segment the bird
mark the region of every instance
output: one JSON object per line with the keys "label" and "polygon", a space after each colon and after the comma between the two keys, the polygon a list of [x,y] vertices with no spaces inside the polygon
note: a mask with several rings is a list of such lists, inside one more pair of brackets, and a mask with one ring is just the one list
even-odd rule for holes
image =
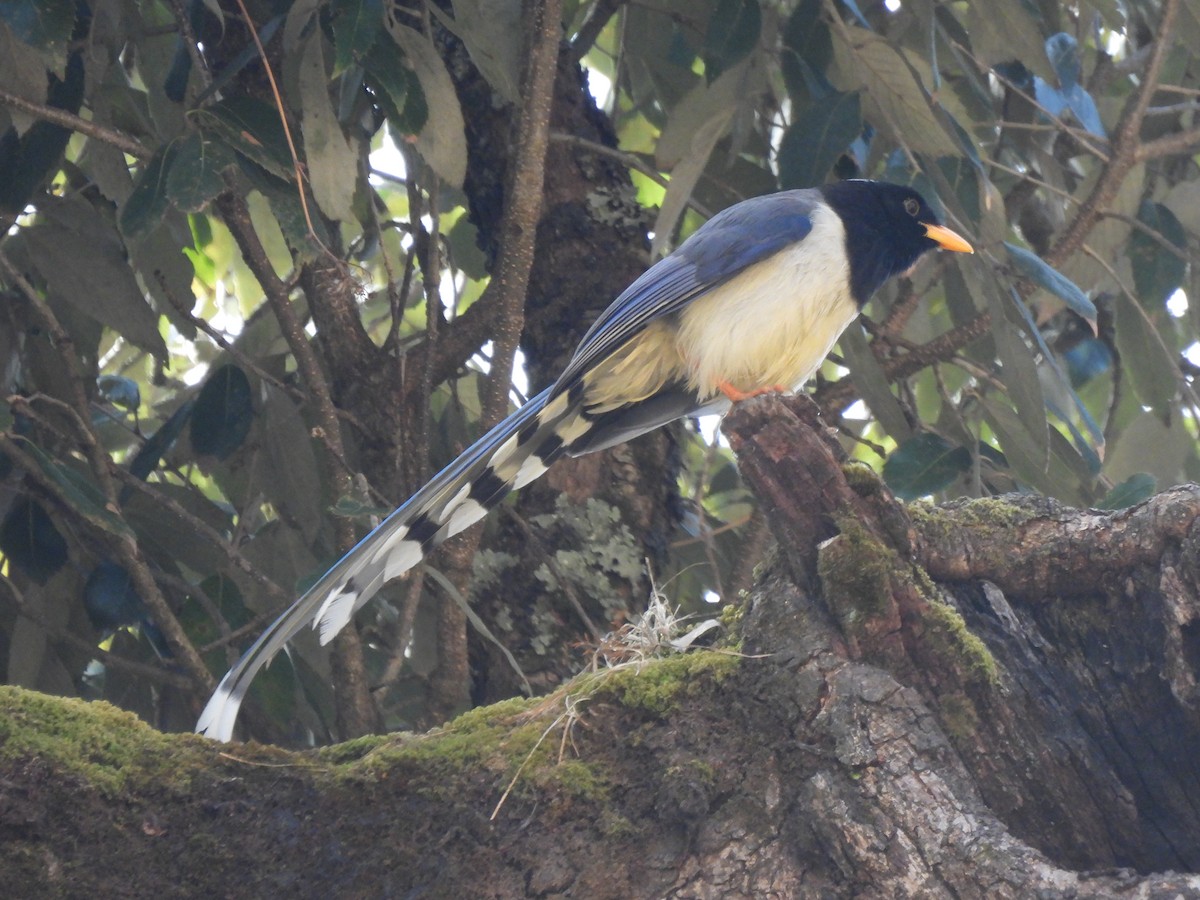
{"label": "bird", "polygon": [[416,566],[432,548],[476,522],[509,493],[536,479],[557,459],[609,448],[676,419],[725,412],[731,404],[761,393],[800,388],[875,291],[891,277],[909,270],[924,254],[937,248],[972,254],[971,244],[941,223],[925,199],[910,187],[872,180],[845,180],[814,188],[782,191],[745,200],[720,211],[629,285],[595,321],[554,383],[492,428],[368,534],[269,626],[222,679],[198,719],[196,731],[219,741],[231,740],[241,702],[255,674],[304,628],[311,625],[326,645],[385,583]]}

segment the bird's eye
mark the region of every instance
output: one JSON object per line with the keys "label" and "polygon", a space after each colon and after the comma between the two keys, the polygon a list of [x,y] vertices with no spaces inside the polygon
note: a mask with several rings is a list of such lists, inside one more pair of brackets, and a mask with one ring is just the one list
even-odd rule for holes
{"label": "bird's eye", "polygon": [[904,208],[907,213],[912,216],[917,216],[920,210],[920,203],[914,198],[908,198],[904,200]]}

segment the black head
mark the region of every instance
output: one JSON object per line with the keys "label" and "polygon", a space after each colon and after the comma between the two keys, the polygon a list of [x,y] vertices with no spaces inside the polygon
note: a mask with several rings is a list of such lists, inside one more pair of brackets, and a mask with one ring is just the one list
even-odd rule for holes
{"label": "black head", "polygon": [[852,294],[861,307],[888,278],[908,269],[926,252],[940,247],[959,252],[973,252],[971,246],[954,232],[940,225],[937,217],[921,195],[909,187],[887,183],[864,180],[848,180],[825,186],[821,190],[823,198],[842,220],[846,231],[846,248],[849,259]]}

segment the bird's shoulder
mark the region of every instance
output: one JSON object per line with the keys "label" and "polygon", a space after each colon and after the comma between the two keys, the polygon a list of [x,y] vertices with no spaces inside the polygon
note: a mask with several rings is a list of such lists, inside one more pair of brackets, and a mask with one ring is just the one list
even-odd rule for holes
{"label": "bird's shoulder", "polygon": [[819,191],[809,189],[776,192],[742,201],[719,212],[693,234],[677,249],[676,254],[696,267],[696,277],[700,282],[716,281],[769,257],[783,249],[806,238],[813,228],[815,210],[825,205]]}

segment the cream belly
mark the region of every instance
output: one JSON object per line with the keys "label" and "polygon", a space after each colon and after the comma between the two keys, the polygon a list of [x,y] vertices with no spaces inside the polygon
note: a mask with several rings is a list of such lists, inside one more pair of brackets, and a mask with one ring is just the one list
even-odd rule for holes
{"label": "cream belly", "polygon": [[670,382],[685,381],[702,399],[716,395],[722,382],[745,392],[777,386],[797,388],[817,369],[844,329],[859,313],[850,292],[848,265],[844,251],[844,227],[833,210],[818,208],[813,212],[813,228],[804,240],[754,265],[690,303],[678,316],[658,320],[594,368],[586,378],[588,407],[598,412],[646,399]]}
{"label": "cream belly", "polygon": [[745,270],[724,285],[697,299],[682,312],[677,338],[679,356],[686,361],[689,383],[703,396],[711,396],[723,381],[744,392],[776,386],[799,387],[817,369],[840,335],[859,312],[850,292],[848,265],[844,250],[845,234],[840,218],[830,210],[818,207],[813,214],[813,230],[800,242]]}

